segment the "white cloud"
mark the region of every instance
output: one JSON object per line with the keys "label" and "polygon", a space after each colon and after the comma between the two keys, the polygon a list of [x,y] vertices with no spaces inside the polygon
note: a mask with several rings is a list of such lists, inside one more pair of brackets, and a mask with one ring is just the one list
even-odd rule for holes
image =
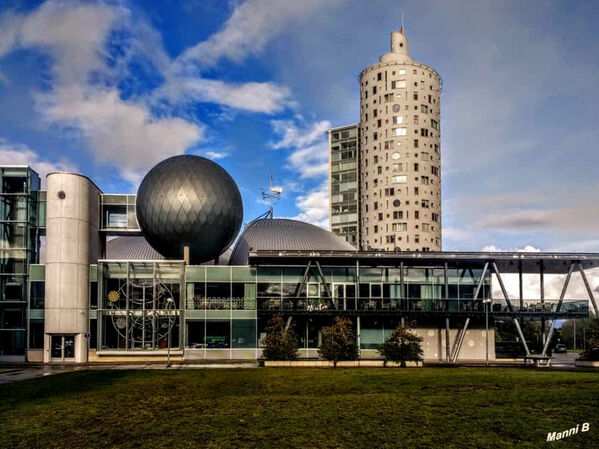
{"label": "white cloud", "polygon": [[288,158],[289,167],[298,172],[301,178],[318,178],[322,176],[327,175],[329,166],[328,161],[328,146],[326,142],[306,147],[299,148],[291,153]]}
{"label": "white cloud", "polygon": [[250,55],[259,54],[271,40],[293,22],[308,17],[320,9],[338,3],[343,0],[247,0],[236,7],[227,21],[222,28],[208,39],[187,50],[181,59],[186,62],[193,61],[198,63],[202,66],[212,66],[223,58],[238,62]]}
{"label": "white cloud", "polygon": [[53,172],[59,172],[63,171],[70,172],[77,172],[77,167],[66,161],[51,162],[43,159],[35,152],[25,145],[12,143],[0,138],[0,161],[13,165],[28,165],[40,175],[42,186],[45,186],[46,175]]}
{"label": "white cloud", "polygon": [[315,122],[307,126],[299,127],[296,122],[289,120],[272,120],[271,123],[274,133],[280,137],[279,141],[269,143],[271,148],[278,149],[284,148],[293,150],[288,157],[288,167],[299,173],[301,178],[318,178],[328,173],[328,145],[325,132],[331,127],[330,121],[325,120]]}
{"label": "white cloud", "polygon": [[321,227],[328,229],[329,225],[329,194],[328,183],[324,182],[318,187],[310,191],[306,195],[301,195],[296,198],[296,207],[301,211],[297,216],[293,217],[295,219],[308,222]]}
{"label": "white cloud", "polygon": [[104,69],[103,58],[105,54],[105,41],[108,31],[114,26],[120,15],[118,9],[99,3],[84,3],[58,0],[46,2],[27,16],[13,14],[5,16],[2,21],[2,30],[0,34],[0,55],[8,53],[16,47],[28,48],[37,47],[49,51],[53,58],[53,74],[63,82],[84,82],[91,71]]}
{"label": "white cloud", "polygon": [[173,75],[163,87],[153,94],[154,100],[165,100],[171,103],[204,102],[214,103],[242,110],[253,112],[274,113],[294,104],[291,98],[291,92],[287,87],[268,82],[231,83],[218,80],[212,80],[200,78],[184,78]]}
{"label": "white cloud", "polygon": [[272,120],[271,123],[274,132],[281,137],[280,141],[271,143],[271,147],[275,149],[288,148],[298,148],[303,147],[323,138],[325,134],[331,127],[330,121],[326,120],[316,122],[306,129],[299,129],[293,121],[289,120]]}
{"label": "white cloud", "polygon": [[535,252],[541,252],[541,249],[535,247],[531,245],[525,245],[524,247],[515,249],[504,249],[492,244],[491,245],[487,245],[483,247],[482,251],[485,252],[528,252],[526,253]]}
{"label": "white cloud", "polygon": [[205,151],[205,156],[211,159],[216,160],[224,158],[228,156],[230,154],[226,152],[207,151],[206,153]]}
{"label": "white cloud", "polygon": [[117,91],[110,89],[90,89],[86,91],[79,86],[58,87],[53,93],[39,96],[41,111],[49,121],[76,127],[88,139],[95,150],[96,157],[101,161],[111,163],[120,168],[124,176],[134,184],[140,179],[141,173],[166,157],[182,153],[190,146],[198,142],[202,135],[202,127],[179,118],[155,119],[146,106],[121,100]]}

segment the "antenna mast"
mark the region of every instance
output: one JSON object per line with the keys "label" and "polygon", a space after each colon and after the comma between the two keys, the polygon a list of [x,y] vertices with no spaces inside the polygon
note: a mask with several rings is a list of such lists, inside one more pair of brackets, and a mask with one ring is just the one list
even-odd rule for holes
{"label": "antenna mast", "polygon": [[270,216],[271,220],[274,216],[274,205],[281,197],[283,192],[283,188],[278,186],[273,186],[273,177],[271,173],[270,178],[270,187],[266,190],[262,189],[261,196],[263,200],[267,200],[270,206],[269,211],[265,214],[267,218]]}

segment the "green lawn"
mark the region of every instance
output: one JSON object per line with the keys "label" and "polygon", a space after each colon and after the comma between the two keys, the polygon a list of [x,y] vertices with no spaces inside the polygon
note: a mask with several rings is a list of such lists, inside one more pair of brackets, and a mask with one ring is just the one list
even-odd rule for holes
{"label": "green lawn", "polygon": [[[317,448],[353,447],[360,448],[450,448],[483,447],[489,448],[596,447],[599,439],[599,372],[555,371],[508,368],[334,369],[280,369],[215,369],[168,371],[157,370],[121,371],[81,371],[0,386],[0,447],[21,448],[149,447],[233,448],[237,447],[276,448],[286,447]],[[590,430],[550,444],[545,441],[548,431],[562,431],[583,422],[590,422]]]}

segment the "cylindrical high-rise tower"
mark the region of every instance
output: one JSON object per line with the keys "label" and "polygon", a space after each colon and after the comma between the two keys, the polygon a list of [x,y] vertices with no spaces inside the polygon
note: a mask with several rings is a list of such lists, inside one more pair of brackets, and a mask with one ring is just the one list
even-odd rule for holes
{"label": "cylindrical high-rise tower", "polygon": [[391,51],[381,56],[378,63],[365,68],[360,75],[360,131],[360,242],[362,249],[374,249],[416,251],[441,251],[440,104],[441,78],[435,70],[412,59],[408,51],[408,43],[402,29],[391,34]]}

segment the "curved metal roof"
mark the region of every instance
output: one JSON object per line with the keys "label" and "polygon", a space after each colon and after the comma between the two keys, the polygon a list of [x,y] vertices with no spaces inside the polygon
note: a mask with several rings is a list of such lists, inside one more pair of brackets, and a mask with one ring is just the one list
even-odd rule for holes
{"label": "curved metal roof", "polygon": [[311,224],[295,220],[275,218],[271,219],[256,219],[246,226],[234,247],[229,261],[229,265],[246,265],[248,261],[248,251],[274,250],[279,251],[356,251],[353,246],[331,232]]}
{"label": "curved metal roof", "polygon": [[[136,236],[121,236],[107,241],[106,245],[105,260],[163,260],[166,258],[151,247],[144,237]],[[227,249],[219,258],[219,265],[225,265],[229,262],[229,258],[231,253],[231,249]],[[202,265],[210,265],[215,264],[213,260],[200,264]]]}

